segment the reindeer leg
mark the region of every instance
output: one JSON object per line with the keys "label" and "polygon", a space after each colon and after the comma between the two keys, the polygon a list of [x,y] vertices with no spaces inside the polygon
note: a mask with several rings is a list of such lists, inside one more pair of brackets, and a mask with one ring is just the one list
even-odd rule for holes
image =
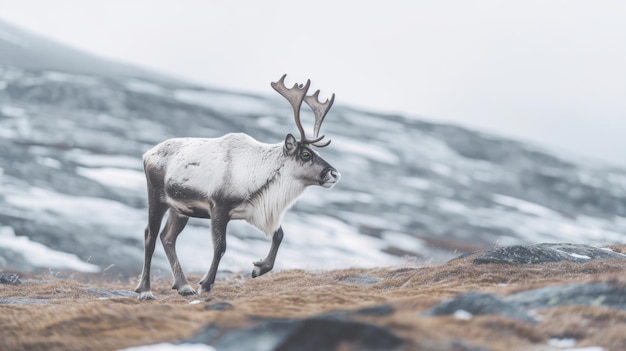
{"label": "reindeer leg", "polygon": [[139,299],[144,300],[152,300],[154,297],[151,291],[150,280],[150,273],[151,261],[154,251],[157,237],[163,217],[167,209],[167,204],[160,202],[157,194],[150,194],[149,199],[149,203],[148,224],[145,230],[144,245],[144,262],[140,281],[134,292],[140,293]]}
{"label": "reindeer leg", "polygon": [[273,268],[279,246],[280,246],[284,234],[281,225],[276,232],[273,234],[271,247],[269,252],[266,258],[262,260],[253,263],[255,267],[254,268],[252,273],[252,277],[255,278],[264,274],[272,270]]}
{"label": "reindeer leg", "polygon": [[230,219],[228,214],[229,210],[221,210],[215,207],[212,214],[211,212],[211,225],[212,237],[214,252],[211,266],[209,270],[200,281],[199,293],[209,292],[213,287],[218,268],[220,261],[226,250],[226,229],[228,222]]}
{"label": "reindeer leg", "polygon": [[177,256],[175,247],[177,238],[187,224],[189,217],[180,214],[170,207],[167,222],[160,236],[165,252],[171,267],[174,281],[172,288],[177,290],[179,294],[184,296],[196,294],[195,290],[190,286],[183,272]]}

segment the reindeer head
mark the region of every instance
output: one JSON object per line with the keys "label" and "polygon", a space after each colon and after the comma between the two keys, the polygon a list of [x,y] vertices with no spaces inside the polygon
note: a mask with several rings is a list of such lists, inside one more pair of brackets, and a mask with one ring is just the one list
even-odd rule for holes
{"label": "reindeer head", "polygon": [[[289,101],[293,109],[295,122],[301,136],[299,141],[291,134],[287,135],[285,141],[283,150],[285,155],[290,158],[294,165],[300,165],[293,172],[308,185],[312,185],[316,184],[326,188],[330,188],[340,180],[340,173],[323,159],[322,159],[318,153],[308,146],[325,147],[330,144],[330,139],[325,143],[320,142],[325,136],[318,136],[323,121],[327,113],[334,101],[334,94],[322,104],[318,99],[319,89],[312,95],[306,96],[311,81],[308,79],[305,85],[295,83],[292,88],[287,88],[284,81],[286,77],[285,73],[278,82],[272,82],[271,86],[279,93]],[[300,112],[302,101],[304,101],[310,106],[313,111],[315,116],[314,133],[313,139],[307,138],[300,119]]]}

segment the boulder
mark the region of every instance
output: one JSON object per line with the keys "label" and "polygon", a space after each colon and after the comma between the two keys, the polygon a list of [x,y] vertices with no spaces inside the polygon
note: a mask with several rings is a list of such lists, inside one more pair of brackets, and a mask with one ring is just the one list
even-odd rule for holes
{"label": "boulder", "polygon": [[214,346],[217,350],[224,351],[254,350],[261,351],[268,351],[279,350],[283,351],[294,350],[304,351],[311,350],[336,350],[340,345],[344,346],[348,344],[359,350],[392,350],[403,344],[403,340],[395,335],[389,330],[376,325],[338,318],[334,316],[328,315],[319,317],[303,319],[283,319],[266,321],[258,325],[246,328],[232,330],[225,333],[220,332],[215,326],[210,325],[190,339],[181,341],[185,343],[204,343]]}
{"label": "boulder", "polygon": [[522,245],[515,245],[488,250],[484,252],[478,257],[473,260],[473,264],[489,264],[493,263],[500,264],[504,263],[517,264],[539,264],[555,262],[565,262],[584,263],[592,260],[605,259],[626,259],[626,255],[607,249],[581,244],[563,244],[546,243],[542,244]]}
{"label": "boulder", "polygon": [[423,314],[427,316],[454,315],[460,311],[464,311],[472,315],[478,315],[495,314],[529,323],[537,322],[534,318],[528,314],[528,310],[541,309],[562,306],[580,305],[585,306],[601,306],[613,309],[626,310],[626,287],[617,286],[600,282],[598,283],[588,283],[557,285],[523,291],[503,298],[494,295],[474,292],[466,293],[441,303]]}

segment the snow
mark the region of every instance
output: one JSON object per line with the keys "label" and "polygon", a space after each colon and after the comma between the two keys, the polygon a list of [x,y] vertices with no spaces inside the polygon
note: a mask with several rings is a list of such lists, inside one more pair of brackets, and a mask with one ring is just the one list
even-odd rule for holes
{"label": "snow", "polygon": [[250,96],[245,96],[227,93],[213,92],[202,90],[179,89],[174,92],[175,99],[181,102],[196,105],[208,107],[217,111],[240,114],[257,114],[268,115],[273,113],[274,109],[268,107],[267,101],[261,98]]}
{"label": "snow", "polygon": [[143,170],[143,164],[141,158],[119,155],[95,155],[79,149],[74,149],[67,154],[69,159],[84,166],[91,167],[108,167],[128,169]]}
{"label": "snow", "polygon": [[125,86],[128,90],[141,93],[156,95],[162,96],[166,96],[171,95],[170,91],[156,84],[151,83],[142,80],[134,79],[135,80],[130,80],[125,83]]}
{"label": "snow", "polygon": [[36,158],[37,163],[44,165],[48,167],[56,169],[60,169],[62,168],[62,164],[59,160],[49,157],[39,157],[41,156],[37,157]]}
{"label": "snow", "polygon": [[414,237],[405,233],[398,232],[392,231],[387,231],[382,235],[386,242],[396,247],[401,248],[405,250],[416,252],[422,252],[428,249],[423,240]]}
{"label": "snow", "polygon": [[117,351],[216,351],[216,349],[208,345],[202,344],[191,344],[187,343],[179,344],[163,343],[158,344],[133,347],[119,350]]}
{"label": "snow", "polygon": [[570,338],[565,338],[561,339],[555,338],[551,338],[548,343],[551,346],[561,348],[568,348],[573,347],[576,343],[576,339]]}
{"label": "snow", "polygon": [[443,176],[447,177],[451,176],[452,170],[453,169],[449,166],[441,163],[436,163],[431,165],[431,169],[435,172]]}
{"label": "snow", "polygon": [[114,187],[141,190],[145,188],[146,181],[144,172],[141,172],[133,170],[108,167],[98,168],[89,168],[77,167],[77,173],[83,176],[97,181],[105,185]]}
{"label": "snow", "polygon": [[90,76],[85,75],[71,74],[61,72],[53,71],[46,71],[42,78],[48,80],[61,83],[75,83],[83,85],[94,85],[98,83],[98,79]]}
{"label": "snow", "polygon": [[28,237],[16,236],[11,227],[4,226],[0,228],[0,248],[6,249],[20,253],[32,265],[40,267],[47,267],[57,269],[66,269],[84,272],[99,272],[100,270],[98,266],[84,262],[74,254],[67,253],[53,250],[42,244],[32,241]]}
{"label": "snow", "polygon": [[591,259],[591,257],[584,255],[582,255],[574,253],[569,253],[569,255],[576,258],[585,259]]}
{"label": "snow", "polygon": [[350,121],[353,125],[357,125],[368,130],[375,131],[379,132],[384,131],[395,133],[401,132],[407,127],[401,123],[392,121],[391,121],[380,116],[369,116],[358,112],[348,111],[343,114],[343,117]]}
{"label": "snow", "polygon": [[287,215],[283,226],[285,233],[280,261],[288,263],[287,265],[279,264],[278,268],[329,269],[340,267],[367,267],[386,266],[400,263],[400,259],[380,251],[388,245],[384,240],[359,234],[356,228],[340,220],[330,217],[321,215],[313,216],[304,216],[293,213]]}
{"label": "snow", "polygon": [[467,311],[461,309],[454,311],[453,317],[460,320],[470,320],[473,318],[473,314]]}
{"label": "snow", "polygon": [[399,157],[389,151],[385,148],[374,144],[375,143],[367,143],[341,137],[333,137],[332,141],[335,145],[337,149],[343,150],[343,152],[349,153],[362,156],[374,161],[394,165],[399,164]]}
{"label": "snow", "polygon": [[299,201],[308,201],[306,202],[322,205],[329,202],[340,203],[346,203],[351,204],[356,202],[361,203],[369,204],[374,202],[375,198],[370,194],[362,192],[350,191],[344,191],[337,189],[337,190],[330,192],[324,194],[323,197],[319,195],[315,196],[316,192],[311,191],[306,193]]}
{"label": "snow", "polygon": [[409,187],[422,191],[431,190],[433,187],[432,182],[429,181],[425,179],[417,177],[404,177],[399,179],[400,183]]}
{"label": "snow", "polygon": [[[336,219],[324,216],[311,217],[288,212],[283,225],[285,235],[281,245],[274,269],[329,269],[341,267],[372,267],[402,263],[400,259],[382,252],[381,249],[387,246],[383,240],[359,234],[352,226]],[[252,269],[252,262],[265,257],[269,250],[271,242],[255,229],[243,221],[231,221],[228,227],[227,250],[220,264],[220,269],[234,271],[247,271]],[[185,272],[205,272],[210,267],[212,256],[212,247],[209,228],[189,224],[177,240],[178,255]]]}
{"label": "snow", "polygon": [[28,116],[25,110],[21,108],[10,105],[4,105],[0,106],[0,113],[6,117],[15,118],[24,118],[28,117]]}
{"label": "snow", "polygon": [[501,204],[505,206],[510,207],[517,209],[522,212],[540,217],[547,217],[554,216],[556,212],[543,206],[516,198],[499,194],[493,194],[493,200],[497,203]]}
{"label": "snow", "polygon": [[461,215],[468,215],[471,211],[471,209],[461,202],[444,198],[437,198],[436,202],[438,206],[441,211],[449,213],[453,213]]}
{"label": "snow", "polygon": [[[42,221],[57,222],[60,218],[72,221],[73,224],[88,227],[94,227],[109,228],[112,235],[134,237],[143,232],[143,223],[146,216],[145,211],[133,208],[112,200],[91,197],[71,196],[57,193],[47,190],[33,187],[26,191],[6,194],[5,201],[14,207],[17,215],[24,218]],[[125,221],[119,221],[121,217]]]}
{"label": "snow", "polygon": [[[575,217],[569,217],[540,205],[511,197],[493,193],[492,197],[495,203],[505,206],[504,208],[496,207],[468,207],[464,209],[446,201],[437,200],[445,205],[441,208],[464,215],[472,225],[483,226],[488,222],[490,227],[496,227],[507,228],[514,231],[517,235],[515,240],[505,244],[519,244],[531,242],[537,243],[550,241],[557,242],[566,241],[572,243],[597,244],[618,243],[623,241],[623,234],[615,230],[616,227],[613,222],[582,215]],[[507,240],[504,236],[500,240]]]}
{"label": "snow", "polygon": [[[282,225],[285,233],[274,268],[275,270],[288,269],[331,269],[341,267],[373,267],[384,265],[401,264],[400,259],[382,252],[381,249],[387,246],[384,240],[359,234],[354,227],[334,218],[323,216],[310,216],[288,213]],[[243,221],[231,221],[228,226],[227,249],[220,263],[220,269],[237,272],[252,270],[252,262],[265,257],[269,250],[271,243],[264,235]],[[181,265],[186,272],[203,273],[207,271],[211,264],[213,250],[210,237],[209,221],[198,219],[190,222],[177,240],[177,251]],[[402,238],[405,244],[415,247],[421,245],[420,241],[404,235]],[[162,250],[159,244],[156,251],[161,254]]]}
{"label": "snow", "polygon": [[[503,150],[512,150],[511,157],[502,165],[461,155],[456,148],[464,145],[472,155],[476,133],[460,130],[440,131],[436,125],[406,123],[401,116],[386,116],[336,105],[322,129],[334,143],[320,153],[343,173],[343,180],[331,191],[312,186],[284,217],[285,237],[276,262],[276,269],[307,268],[315,269],[393,264],[401,260],[381,252],[390,245],[401,246],[427,257],[434,254],[416,235],[431,235],[453,240],[451,232],[483,244],[523,244],[545,242],[567,242],[600,245],[623,242],[626,222],[614,200],[626,195],[626,174],[623,170],[593,167],[573,160],[571,168],[544,164],[541,152],[529,149],[538,158],[518,153],[518,145],[502,141]],[[184,114],[188,104],[207,107],[216,113],[211,117],[222,122],[248,120],[252,135],[256,128],[264,136],[277,134],[287,124],[294,128],[290,106],[278,95],[267,98],[207,89],[159,85],[144,79],[124,79],[109,86],[100,79],[52,71],[32,73],[0,67],[0,85],[25,89],[43,88],[51,94],[66,87],[90,89],[88,84],[97,83],[97,94],[86,96],[86,102],[108,99],[111,107],[79,110],[56,103],[48,109],[44,103],[6,99],[0,105],[0,136],[30,157],[2,159],[6,174],[0,185],[0,213],[33,222],[34,226],[55,227],[59,237],[85,231],[107,235],[132,255],[142,256],[143,245],[122,245],[128,242],[141,243],[147,217],[145,185],[141,155],[152,143],[178,134],[206,132],[212,136],[225,132],[206,125],[187,128],[140,113],[127,113],[125,99],[164,100],[163,108],[184,101],[176,110]],[[252,261],[266,256],[271,242],[244,222],[229,222],[228,249],[220,269],[249,271]],[[212,252],[208,220],[192,220],[178,240],[179,256],[187,272],[204,272],[210,264]],[[104,185],[110,192],[97,185],[95,193],[120,201],[84,196],[64,194],[55,177],[61,173],[65,182],[76,178],[76,173]],[[569,209],[566,197],[537,194],[541,188],[561,192],[598,189],[601,198],[585,197],[581,210]],[[50,171],[50,177],[28,178],[29,166],[35,171]],[[536,177],[554,177],[555,185],[531,182]],[[366,227],[377,231],[382,238],[366,235]],[[304,105],[303,118],[310,122],[311,112]],[[156,254],[167,266],[160,243]],[[57,148],[53,145],[77,145],[74,149]],[[460,138],[468,144],[449,142]],[[107,146],[122,143],[120,148]],[[91,183],[80,179],[86,187]]]}

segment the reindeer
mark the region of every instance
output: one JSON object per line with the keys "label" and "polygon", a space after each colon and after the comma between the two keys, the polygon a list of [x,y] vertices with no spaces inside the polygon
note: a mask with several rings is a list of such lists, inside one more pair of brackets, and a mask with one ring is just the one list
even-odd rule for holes
{"label": "reindeer", "polygon": [[[280,223],[284,214],[309,185],[318,185],[329,189],[340,180],[340,173],[309,146],[326,147],[331,141],[323,142],[324,135],[318,136],[322,122],[334,101],[334,94],[322,104],[319,100],[319,90],[307,97],[310,81],[287,88],[284,82],[286,74],[277,82],[272,82],[271,86],[291,103],[296,125],[300,133],[300,141],[288,133],[283,143],[265,144],[243,133],[231,133],[218,138],[173,138],[160,143],[145,153],[143,159],[148,191],[148,224],[145,230],[145,257],[140,281],[135,290],[141,300],[154,299],[150,285],[150,269],[157,236],[164,214],[168,212],[167,221],[159,236],[171,267],[174,282],[172,288],[183,296],[196,294],[195,290],[190,286],[181,268],[175,249],[176,240],[190,217],[209,218],[214,251],[210,268],[200,281],[198,293],[209,292],[213,287],[219,263],[226,249],[226,228],[229,220],[245,220],[272,239],[269,252],[265,259],[253,263],[252,278],[258,277],[272,270],[284,234]],[[300,111],[303,100],[312,108],[315,116],[313,139],[307,138],[300,119]]]}

